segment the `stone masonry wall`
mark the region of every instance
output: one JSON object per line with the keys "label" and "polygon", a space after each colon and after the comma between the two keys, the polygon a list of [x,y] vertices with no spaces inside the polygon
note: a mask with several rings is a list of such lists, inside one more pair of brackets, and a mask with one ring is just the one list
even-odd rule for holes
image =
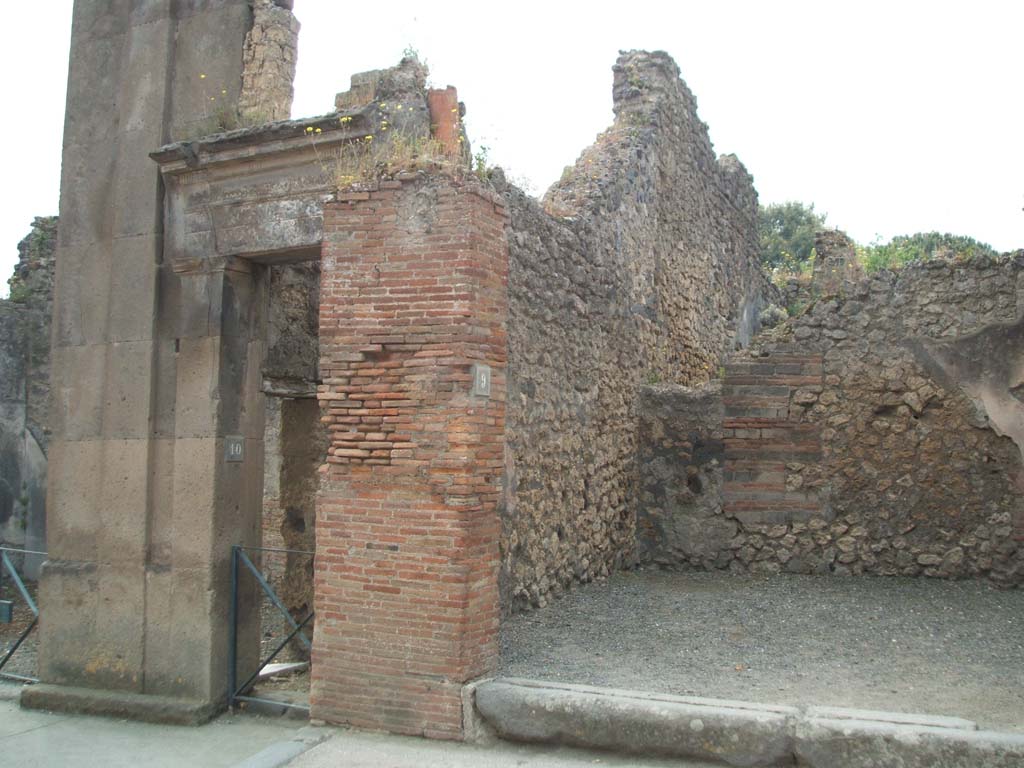
{"label": "stone masonry wall", "polygon": [[[725,490],[721,518],[737,526],[737,533],[711,560],[680,556],[677,564],[759,572],[824,572],[957,577],[984,576],[1004,585],[1024,582],[1024,468],[1017,426],[1024,423],[1024,405],[1015,393],[1024,388],[1024,349],[1020,343],[1024,311],[1024,253],[995,259],[938,260],[874,274],[842,292],[821,297],[808,311],[759,338],[752,349],[737,356],[727,365],[725,383]],[[986,354],[970,356],[962,349],[980,346]],[[1003,399],[980,396],[1003,389]]]}
{"label": "stone masonry wall", "polygon": [[243,58],[242,87],[238,103],[238,111],[243,124],[256,124],[289,119],[294,90],[293,83],[297,60],[297,46],[300,24],[291,11],[292,0],[253,0],[253,25],[246,37]]}
{"label": "stone masonry wall", "polygon": [[[36,217],[29,234],[18,244],[19,260],[9,281],[9,299],[0,299],[0,543],[39,549],[45,546],[46,453],[49,440],[50,342],[57,217]],[[33,562],[28,569],[34,573],[38,564]]]}
{"label": "stone masonry wall", "polygon": [[657,381],[701,385],[716,373],[725,352],[745,343],[754,331],[767,287],[758,265],[757,200],[749,175],[733,156],[716,158],[692,96],[671,59],[665,53],[623,53],[614,68],[614,125],[587,150],[540,204],[497,180],[510,208],[509,386],[505,504],[502,537],[503,606],[512,610],[545,604],[549,597],[573,583],[601,577],[633,559],[638,482],[636,449],[637,403],[641,384]]}
{"label": "stone masonry wall", "polygon": [[737,533],[737,524],[722,514],[724,450],[723,433],[723,406],[721,388],[715,381],[705,387],[689,388],[676,385],[643,386],[641,393],[638,456],[641,472],[641,493],[637,516],[637,558],[641,563],[671,566],[683,561],[707,568],[728,565],[729,544]]}
{"label": "stone masonry wall", "polygon": [[[319,481],[319,467],[324,463],[328,441],[326,432],[321,426],[315,397],[319,380],[319,286],[320,266],[317,261],[268,266],[269,296],[267,347],[262,373],[266,407],[264,438],[264,466],[262,546],[312,552],[315,545],[315,496]],[[263,553],[261,568],[286,606],[301,620],[312,606],[313,580],[312,556],[293,553]]]}

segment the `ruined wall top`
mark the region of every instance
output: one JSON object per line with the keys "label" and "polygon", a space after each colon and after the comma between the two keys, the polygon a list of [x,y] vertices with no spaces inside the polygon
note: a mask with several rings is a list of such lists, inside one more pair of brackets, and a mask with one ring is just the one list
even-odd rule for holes
{"label": "ruined wall top", "polygon": [[850,287],[864,276],[863,268],[857,258],[855,244],[846,234],[838,230],[821,230],[815,234],[815,256],[812,279],[812,289],[822,295],[833,294],[845,287]]}
{"label": "ruined wall top", "polygon": [[335,98],[335,108],[340,111],[364,105],[376,101],[417,99],[422,98],[427,88],[428,68],[414,56],[404,56],[398,65],[393,67],[356,73],[351,76],[351,85],[348,91],[338,93]]}
{"label": "ruined wall top", "polygon": [[255,0],[253,6],[253,25],[246,37],[243,55],[242,90],[237,105],[242,124],[254,124],[289,119],[294,91],[293,84],[297,59],[297,46],[300,24],[291,11],[292,0]]}

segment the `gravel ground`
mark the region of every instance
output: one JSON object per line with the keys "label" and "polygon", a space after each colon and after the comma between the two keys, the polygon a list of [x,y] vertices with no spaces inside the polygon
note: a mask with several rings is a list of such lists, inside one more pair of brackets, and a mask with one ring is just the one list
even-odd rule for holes
{"label": "gravel ground", "polygon": [[548,608],[507,618],[501,629],[502,675],[678,694],[785,704],[815,704],[959,716],[977,721],[981,727],[1024,732],[1024,590],[1000,591],[980,582],[903,578],[780,576],[760,578],[715,574],[679,574],[654,571],[621,572],[609,580],[576,588]]}
{"label": "gravel ground", "polygon": [[[0,589],[0,598],[14,601],[13,622],[9,624],[0,624],[0,660],[4,656],[30,622],[33,616],[31,612],[5,572]],[[38,625],[25,639],[3,668],[3,672],[29,677],[34,677],[37,673],[37,665]],[[36,599],[36,585],[30,582],[26,585],[32,597]]]}

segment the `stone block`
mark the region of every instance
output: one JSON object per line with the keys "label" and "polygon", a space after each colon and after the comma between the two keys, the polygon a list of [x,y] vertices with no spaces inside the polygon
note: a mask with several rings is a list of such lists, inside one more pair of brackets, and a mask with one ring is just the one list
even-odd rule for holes
{"label": "stone block", "polygon": [[107,337],[112,341],[137,341],[153,339],[158,305],[157,297],[160,250],[160,238],[154,234],[118,239],[113,242]]}
{"label": "stone block", "polygon": [[[172,567],[150,568],[146,575],[147,602],[145,614],[147,626],[146,647],[146,691],[220,702],[226,690],[227,676],[224,658],[227,652],[227,609],[223,602],[214,603],[211,575],[209,566],[187,567],[176,565]],[[221,621],[211,622],[210,616],[222,616]],[[196,659],[203,659],[205,663],[197,664]]]}
{"label": "stone block", "polygon": [[98,438],[102,433],[102,424],[104,399],[103,388],[106,376],[107,345],[100,344],[87,346],[57,347],[53,349],[51,361],[51,427],[54,434],[70,441]]}
{"label": "stone block", "polygon": [[178,438],[209,438],[216,434],[220,409],[220,385],[221,339],[217,335],[197,338],[184,337],[179,340],[176,370],[175,421],[175,433]]}
{"label": "stone block", "polygon": [[[252,24],[252,12],[249,3],[233,0],[212,5],[197,6],[195,14],[179,15],[172,86],[172,99],[175,112],[170,134],[171,141],[178,141],[218,132],[230,127],[232,121],[237,122],[237,103],[241,87],[242,59],[245,38]],[[225,50],[238,51],[234,56],[225,55]]]}
{"label": "stone block", "polygon": [[[97,244],[107,241],[110,237],[113,216],[111,179],[115,177],[117,154],[114,142],[101,139],[90,142],[78,144],[66,148],[63,156],[60,204],[59,246]],[[113,128],[104,122],[102,129],[113,134]]]}
{"label": "stone block", "polygon": [[169,567],[172,561],[174,513],[174,502],[175,440],[171,438],[152,439],[150,446],[150,480],[152,484],[151,505],[149,512],[149,553],[148,562],[153,569]]}
{"label": "stone block", "polygon": [[476,709],[500,737],[517,741],[552,743],[635,754],[655,755],[723,762],[731,765],[768,766],[792,764],[792,724],[799,714],[796,708],[655,694],[512,679],[499,679],[478,685],[475,692]]}
{"label": "stone block", "polygon": [[48,552],[51,559],[90,562],[96,562],[100,535],[99,524],[103,490],[102,467],[103,466],[102,440],[65,440],[57,439],[51,442],[48,467],[49,485],[47,502],[48,514]]}
{"label": "stone block", "polygon": [[162,204],[159,182],[159,172],[155,163],[140,168],[139,163],[160,141],[160,132],[151,128],[118,133],[118,152],[114,165],[114,173],[109,194],[109,200],[112,207],[110,218],[110,235],[113,239],[158,233],[162,227]]}
{"label": "stone block", "polygon": [[[63,144],[65,164],[70,154],[80,154],[83,147],[105,142],[115,130],[118,112],[119,74],[125,40],[124,32],[109,34],[110,26],[122,22],[111,14],[103,23],[87,26],[79,26],[76,21],[70,54]],[[71,176],[66,165],[62,170],[62,185]],[[104,30],[108,30],[107,36],[87,35],[91,31]],[[100,4],[77,3],[81,6],[90,5],[98,8]],[[76,7],[76,16],[82,11]]]}
{"label": "stone block", "polygon": [[141,565],[115,565],[51,560],[44,565],[41,587],[40,674],[44,682],[121,690],[139,690],[142,683],[142,649],[144,618],[143,570]]}
{"label": "stone block", "polygon": [[51,480],[48,502],[48,549],[51,557],[86,562],[121,563],[141,563],[145,557],[148,479],[148,453],[146,440],[98,440],[54,441],[51,447],[49,473]]}
{"label": "stone block", "polygon": [[147,439],[150,433],[152,398],[153,342],[149,341],[110,343],[106,348],[106,363],[102,388],[103,401],[102,434],[106,439]]}
{"label": "stone block", "polygon": [[149,475],[149,441],[145,439],[113,440],[108,439],[101,442],[102,460],[101,472],[102,484],[98,505],[96,551],[99,562],[142,565],[147,554],[147,534]]}
{"label": "stone block", "polygon": [[214,556],[213,548],[214,530],[218,522],[216,477],[218,467],[222,461],[222,441],[210,436],[201,438],[181,437],[175,440],[174,458],[174,514],[171,529],[171,560],[175,567],[196,568],[208,566]]}
{"label": "stone block", "polygon": [[[55,287],[53,344],[58,347],[75,346],[103,343],[107,337],[108,310],[110,303],[111,265],[109,250],[104,245],[78,243],[60,246]],[[65,225],[62,217],[60,228]]]}
{"label": "stone block", "polygon": [[[167,79],[164,70],[173,52],[175,30],[173,21],[162,7],[164,13],[159,15],[152,13],[134,18],[121,59],[116,105],[116,124],[121,135],[119,143],[123,150],[133,146],[130,140],[125,144],[126,134],[141,132],[147,134],[143,139],[148,145],[142,155],[132,153],[132,158],[140,158],[160,145],[163,141],[161,121],[153,119],[163,113],[166,103]],[[135,10],[149,4],[155,11],[160,3],[133,3]]]}

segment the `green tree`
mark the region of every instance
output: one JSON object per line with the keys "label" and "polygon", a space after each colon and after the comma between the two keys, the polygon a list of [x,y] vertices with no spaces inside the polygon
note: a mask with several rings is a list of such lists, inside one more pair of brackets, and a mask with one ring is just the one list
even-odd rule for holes
{"label": "green tree", "polygon": [[910,262],[923,261],[934,258],[967,258],[975,256],[994,256],[998,254],[990,245],[978,241],[970,237],[953,235],[948,233],[929,232],[895,236],[886,244],[876,243],[858,248],[858,256],[867,272],[896,268]]}
{"label": "green tree", "polygon": [[807,205],[794,201],[760,207],[759,215],[759,231],[762,250],[762,263],[768,269],[780,268],[792,272],[798,272],[811,263],[814,247],[815,233],[824,226],[826,215],[815,212],[813,204]]}

